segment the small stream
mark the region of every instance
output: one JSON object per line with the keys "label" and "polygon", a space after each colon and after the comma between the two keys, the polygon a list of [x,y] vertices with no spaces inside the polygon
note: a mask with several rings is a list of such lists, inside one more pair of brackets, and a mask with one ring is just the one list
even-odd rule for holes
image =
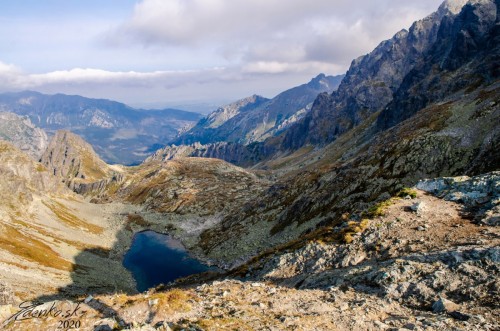
{"label": "small stream", "polygon": [[147,230],[135,234],[130,248],[124,256],[123,264],[132,274],[136,282],[138,291],[142,292],[163,283],[165,284],[179,278],[206,271],[212,269],[198,260],[190,257],[180,241],[170,236]]}

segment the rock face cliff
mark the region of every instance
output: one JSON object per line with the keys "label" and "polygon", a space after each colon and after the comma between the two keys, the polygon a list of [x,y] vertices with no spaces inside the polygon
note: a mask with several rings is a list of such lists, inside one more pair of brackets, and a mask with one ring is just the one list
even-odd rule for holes
{"label": "rock face cliff", "polygon": [[32,200],[30,193],[42,191],[48,193],[52,192],[56,194],[64,191],[63,186],[43,165],[31,159],[10,142],[0,141],[1,161],[1,167],[0,174],[2,178],[2,186],[0,191],[4,197],[8,196],[15,197],[18,195],[26,195],[28,200]]}
{"label": "rock face cliff", "polygon": [[236,165],[243,166],[252,165],[258,161],[251,147],[238,143],[219,142],[206,144],[195,143],[188,145],[181,145],[179,146],[173,145],[165,147],[157,151],[143,162],[146,163],[157,160],[163,160],[163,161],[176,159],[184,157],[194,157],[215,158],[227,161]]}
{"label": "rock face cliff", "polygon": [[86,142],[80,137],[68,131],[59,130],[51,140],[40,161],[53,175],[59,177],[66,183],[68,187],[80,193],[85,193],[93,190],[97,190],[101,189],[111,181],[119,181],[123,178],[119,173],[106,164],[95,152],[91,145]]}
{"label": "rock face cliff", "polygon": [[282,145],[282,149],[297,149],[306,144],[324,145],[332,141],[345,132],[364,121],[372,114],[383,109],[393,99],[393,95],[399,88],[405,78],[419,62],[423,60],[428,51],[435,44],[441,24],[453,19],[459,12],[466,0],[458,1],[445,1],[438,11],[421,20],[414,23],[409,30],[403,30],[397,33],[392,39],[382,42],[369,54],[358,58],[353,61],[338,89],[331,94],[323,94],[316,99],[311,110],[302,121],[285,133]]}
{"label": "rock face cliff", "polygon": [[0,139],[5,140],[10,142],[36,160],[39,159],[47,147],[48,143],[48,137],[44,130],[37,127],[26,117],[19,116],[13,113],[5,112],[0,112]]}
{"label": "rock face cliff", "polygon": [[[499,68],[500,62],[500,36],[498,10],[498,1],[476,1],[466,5],[457,17],[444,16],[437,33],[436,40],[423,57],[405,77],[400,86],[395,92],[393,99],[382,112],[377,121],[378,129],[384,130],[410,117],[418,111],[433,102],[446,100],[447,96],[461,89],[467,88],[466,94],[477,86],[491,84],[497,81],[500,76]],[[499,107],[494,103],[491,107]]]}

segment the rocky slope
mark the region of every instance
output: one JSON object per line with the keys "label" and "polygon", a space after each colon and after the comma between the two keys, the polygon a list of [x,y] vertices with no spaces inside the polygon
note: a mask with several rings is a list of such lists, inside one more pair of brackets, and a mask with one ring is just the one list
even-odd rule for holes
{"label": "rocky slope", "polygon": [[[343,214],[367,209],[388,195],[393,194],[404,186],[413,186],[419,179],[462,174],[476,174],[498,169],[499,159],[496,151],[498,147],[498,123],[500,109],[490,106],[498,101],[500,84],[496,84],[472,93],[466,99],[462,93],[455,95],[455,100],[444,105],[432,105],[422,110],[411,118],[382,133],[372,135],[377,129],[376,116],[335,141],[325,149],[295,154],[291,157],[271,162],[266,166],[284,175],[252,202],[227,215],[218,226],[201,234],[200,244],[205,254],[228,263],[236,263],[242,258],[249,257],[267,248],[289,241],[317,228],[339,222]],[[492,99],[479,97],[488,92]],[[485,113],[484,117],[476,117],[480,113]],[[467,119],[478,118],[471,122]]]}
{"label": "rocky slope", "polygon": [[114,174],[110,167],[98,157],[91,145],[86,142],[80,137],[68,131],[60,130],[52,138],[49,145],[41,157],[40,162],[55,176],[62,178],[63,182],[67,183],[68,187],[73,188],[80,183],[92,183],[100,181],[113,176]]}
{"label": "rocky slope", "polygon": [[[484,195],[498,208],[500,175],[499,172],[473,178],[446,178],[423,182],[418,185],[430,188],[439,196],[452,188],[457,193],[471,197],[465,205],[435,197],[415,189],[406,189],[400,196],[387,202],[362,225],[346,219],[340,226],[342,236],[337,236],[335,229],[312,233],[289,245],[267,253],[223,277],[200,284],[192,278],[166,288],[161,286],[146,293],[134,296],[121,294],[88,296],[82,304],[85,315],[78,319],[84,329],[177,330],[183,329],[200,330],[268,329],[277,330],[494,330],[499,327],[498,287],[500,230],[495,226],[475,224],[467,217],[471,204],[484,204]],[[19,321],[4,325],[7,330],[28,330],[34,325],[29,321]],[[57,326],[58,318],[40,320],[40,329],[48,329]],[[4,305],[0,311],[6,319],[15,307]],[[74,306],[78,303],[54,301],[57,306]]]}
{"label": "rocky slope", "polygon": [[195,143],[188,145],[171,145],[158,150],[144,161],[144,163],[161,160],[171,160],[186,157],[192,157],[215,158],[223,160],[239,166],[250,166],[260,161],[253,149],[254,145],[246,146],[239,143],[221,142],[205,144]]}
{"label": "rocky slope", "polygon": [[151,163],[133,168],[125,169],[125,182],[116,190],[116,194],[111,199],[118,197],[135,204],[139,204],[147,208],[166,213],[187,214],[202,216],[214,215],[223,212],[225,208],[232,209],[237,205],[249,200],[267,186],[267,180],[243,169],[217,159],[189,158],[157,163]]}
{"label": "rocky slope", "polygon": [[[21,301],[45,294],[57,293],[59,289],[65,289],[67,293],[72,293],[72,286],[78,291],[85,287],[92,286],[96,289],[117,288],[128,291],[133,291],[134,282],[118,260],[109,257],[114,239],[126,218],[118,213],[134,210],[132,208],[118,204],[109,205],[103,208],[96,208],[71,191],[43,165],[34,161],[9,143],[0,140],[0,262],[1,286],[10,289],[2,300],[8,299]],[[107,272],[116,273],[112,278],[105,276]]]}
{"label": "rocky slope", "polygon": [[200,119],[201,115],[174,109],[156,110],[139,110],[114,101],[59,94],[55,95],[46,95],[36,92],[24,91],[26,92],[0,94],[0,111],[6,111],[28,116],[33,123],[51,134],[60,129],[69,130],[80,135],[92,144],[101,157],[108,162],[127,164],[139,163],[147,156],[168,141],[174,138],[179,130],[187,125],[191,125]]}
{"label": "rocky slope", "polygon": [[0,139],[5,140],[10,142],[36,160],[38,160],[47,147],[48,143],[48,138],[46,133],[42,129],[38,128],[26,117],[22,117],[12,113],[6,112],[0,112]]}
{"label": "rocky slope", "polygon": [[[194,143],[199,143],[203,144],[229,140],[228,139],[232,129],[226,123],[236,117],[244,116],[244,113],[253,112],[261,106],[269,102],[270,100],[261,96],[253,95],[253,96],[242,99],[227,105],[223,106],[212,112],[203,119],[198,122],[195,126],[172,141],[173,144],[182,145],[188,145]],[[235,139],[242,139],[236,132]]]}

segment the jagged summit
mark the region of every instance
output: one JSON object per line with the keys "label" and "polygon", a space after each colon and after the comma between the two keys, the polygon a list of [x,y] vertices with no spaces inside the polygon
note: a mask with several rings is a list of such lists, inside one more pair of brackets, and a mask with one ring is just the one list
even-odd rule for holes
{"label": "jagged summit", "polygon": [[[435,44],[429,49],[422,60],[417,63],[413,69],[405,78],[400,86],[395,92],[391,101],[381,113],[377,122],[379,129],[386,129],[408,118],[431,103],[439,100],[443,101],[456,92],[472,84],[477,85],[487,85],[495,82],[499,77],[498,69],[494,67],[498,64],[498,56],[500,52],[498,28],[498,17],[497,8],[492,0],[470,1],[453,20],[444,19],[437,35]],[[470,87],[464,94],[470,93],[474,87]]]}
{"label": "jagged summit", "polygon": [[328,91],[328,84],[329,86],[328,80],[326,75],[322,73],[320,73],[315,77],[311,79],[311,81],[306,84],[308,86],[315,89],[321,90],[321,89],[326,87]]}
{"label": "jagged summit", "polygon": [[444,4],[440,12],[433,13],[427,17],[414,23],[408,31],[402,30],[397,33],[390,39],[382,42],[370,53],[360,57],[353,61],[338,89],[329,96],[322,95],[316,99],[311,111],[307,115],[285,134],[282,145],[282,149],[298,149],[306,144],[323,145],[332,141],[353,127],[361,123],[372,114],[384,108],[392,100],[393,95],[400,86],[405,78],[422,59],[434,44],[444,16],[453,16],[457,14],[457,9],[462,1],[450,1],[450,4]]}
{"label": "jagged summit", "polygon": [[61,178],[69,184],[77,182],[82,183],[90,183],[99,181],[109,177],[113,171],[110,168],[95,152],[91,145],[77,135],[65,130],[59,130],[51,140],[40,161],[52,174]]}
{"label": "jagged summit", "polygon": [[484,1],[482,0],[471,0],[473,1],[465,0],[445,0],[439,7],[437,11],[437,14],[441,17],[443,17],[447,15],[456,15],[462,10],[463,6],[469,2],[472,3],[480,1]]}
{"label": "jagged summit", "polygon": [[49,172],[47,168],[41,165],[15,146],[10,142],[0,140],[0,176],[2,179],[0,182],[0,195],[3,201],[13,201],[12,206],[18,208],[22,203],[22,199],[32,200],[32,194],[62,194],[66,191],[60,181]]}
{"label": "jagged summit", "polygon": [[35,126],[28,117],[19,116],[13,113],[5,112],[0,112],[0,139],[12,142],[16,146],[36,160],[40,160],[39,159],[45,150],[48,144],[48,138],[45,131]]}

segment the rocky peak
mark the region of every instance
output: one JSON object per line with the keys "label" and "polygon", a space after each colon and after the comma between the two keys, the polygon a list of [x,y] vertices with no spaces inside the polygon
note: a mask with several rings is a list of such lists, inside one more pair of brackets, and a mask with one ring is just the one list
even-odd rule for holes
{"label": "rocky peak", "polygon": [[443,41],[433,51],[443,58],[440,63],[442,69],[454,70],[479,53],[481,49],[486,49],[489,47],[485,44],[489,41],[494,43],[493,39],[495,34],[495,24],[498,23],[498,10],[499,2],[492,0],[480,0],[476,1],[470,1],[463,9],[458,18],[441,29],[440,38]]}
{"label": "rocky peak", "polygon": [[408,52],[407,38],[408,32],[401,31],[390,40],[382,42],[372,53],[359,58],[352,62],[351,66],[339,87],[332,95],[328,96],[323,95],[316,100],[311,111],[300,125],[292,129],[285,137],[285,148],[298,148],[306,143],[319,144],[330,141],[336,136],[344,132],[361,121],[369,114],[384,106],[391,98],[393,90],[400,84],[404,74],[410,70],[409,64],[404,60]]}
{"label": "rocky peak", "polygon": [[215,111],[209,114],[206,119],[202,120],[201,123],[203,123],[205,127],[212,128],[216,128],[220,126],[230,119],[242,112],[248,111],[269,100],[261,96],[257,95],[252,95],[252,96],[245,98],[239,100],[219,108]]}
{"label": "rocky peak", "polygon": [[406,76],[400,86],[395,92],[391,101],[382,111],[377,121],[378,129],[384,130],[410,117],[434,101],[443,99],[447,96],[469,86],[468,92],[480,87],[484,82],[494,82],[498,77],[498,61],[495,57],[500,50],[498,43],[498,13],[497,8],[499,1],[489,0],[469,1],[457,16],[443,18],[435,42],[425,55]]}
{"label": "rocky peak", "polygon": [[462,9],[462,7],[469,1],[467,0],[445,0],[440,6],[437,11],[437,13],[441,18],[448,15],[455,15],[459,13]]}
{"label": "rocky peak", "polygon": [[35,126],[28,117],[21,116],[8,112],[0,112],[0,139],[10,141],[15,146],[36,160],[39,160],[40,156],[42,155],[48,144],[48,137],[44,130]]}
{"label": "rocky peak", "polygon": [[79,182],[95,182],[107,178],[112,172],[109,166],[98,157],[91,145],[86,142],[79,136],[68,131],[63,130],[59,130],[51,140],[47,149],[42,156],[41,163],[54,175],[62,177],[68,184],[75,180]]}
{"label": "rocky peak", "polygon": [[390,102],[406,76],[424,57],[435,42],[444,17],[453,18],[466,1],[459,1],[446,1],[438,11],[414,23],[408,31],[402,30],[395,34],[391,39],[381,42],[372,52],[353,61],[338,89],[329,96],[322,95],[316,99],[311,110],[302,121],[293,127],[285,134],[282,145],[282,149],[297,149],[306,144],[323,145],[334,140],[340,135],[362,122],[372,114],[382,109]]}
{"label": "rocky peak", "polygon": [[[217,155],[223,155],[225,160],[241,159],[241,156],[229,155],[236,150],[242,151],[241,145],[234,149],[235,144],[218,144],[225,142],[246,145],[256,142],[260,142],[277,135],[297,121],[304,117],[306,113],[310,111],[312,103],[319,93],[325,92],[330,93],[337,88],[343,76],[328,76],[320,74],[307,83],[286,90],[270,100],[256,95],[243,99],[218,109],[209,115],[188,131],[169,143],[177,146],[198,143],[205,145],[209,144],[217,150]],[[230,151],[225,151],[224,148],[230,148]],[[205,153],[201,151],[197,155]]]}
{"label": "rocky peak", "polygon": [[10,142],[0,140],[0,178],[3,178],[0,182],[0,197],[3,202],[11,200],[18,204],[23,199],[31,202],[33,193],[38,194],[68,193],[62,184],[53,176],[49,172],[46,167],[35,161],[15,146]]}
{"label": "rocky peak", "polygon": [[325,74],[322,73],[312,79],[311,80],[308,84],[307,82],[307,86],[312,88],[321,89],[323,85],[324,86],[329,86],[329,82]]}

